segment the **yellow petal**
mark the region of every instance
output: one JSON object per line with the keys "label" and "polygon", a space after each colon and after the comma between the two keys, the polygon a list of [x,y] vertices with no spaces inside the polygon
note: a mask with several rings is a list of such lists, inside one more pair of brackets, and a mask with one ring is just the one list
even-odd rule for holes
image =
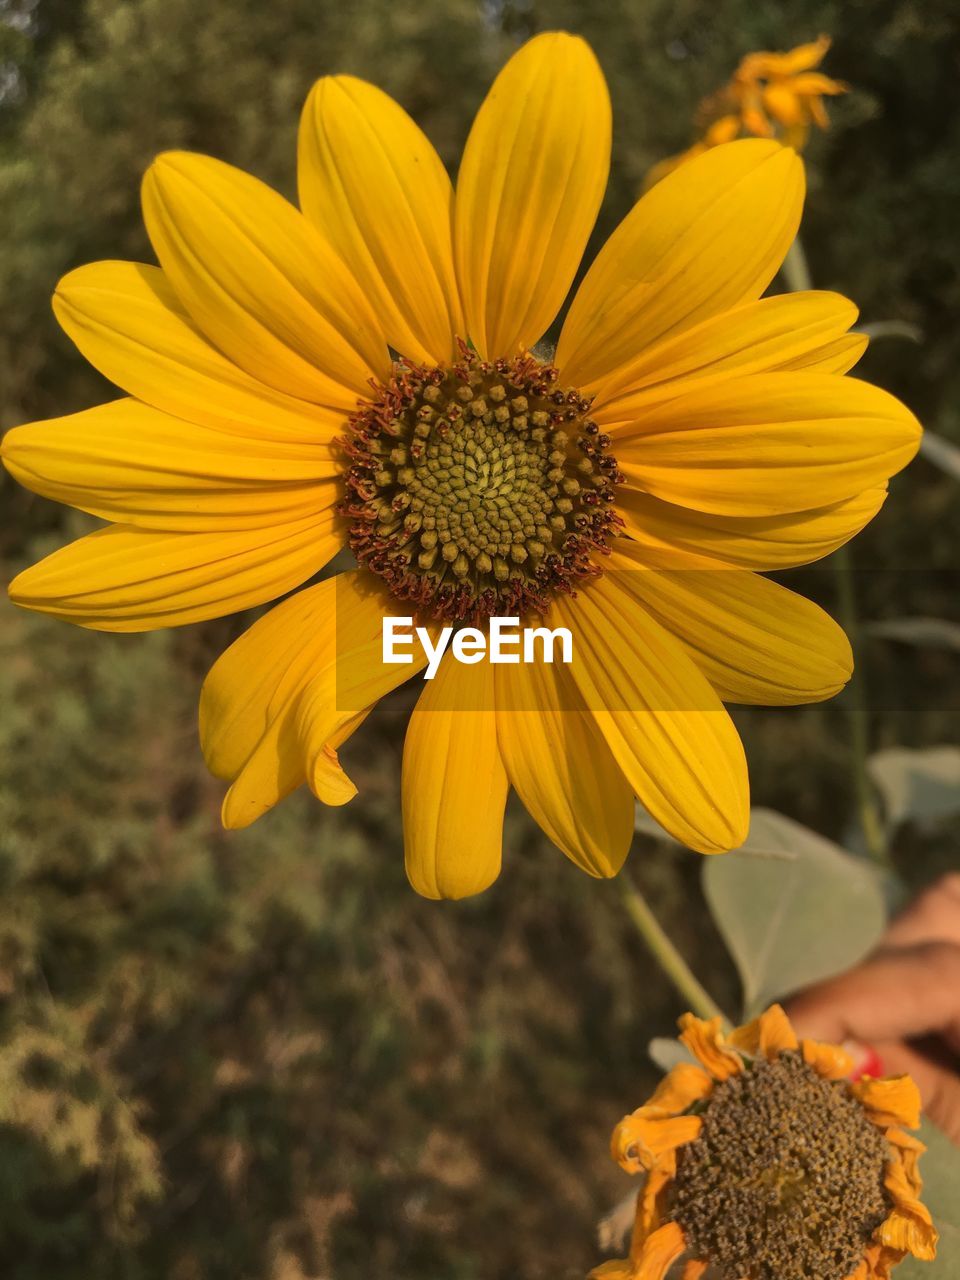
{"label": "yellow petal", "polygon": [[500,871],[503,813],[509,786],[497,743],[493,667],[485,661],[477,665],[464,665],[447,656],[432,680],[426,683],[408,724],[404,747],[402,775],[402,804],[407,876],[415,890],[427,898],[462,898],[482,891],[495,880]]}
{"label": "yellow petal", "polygon": [[107,378],[131,395],[174,416],[212,428],[287,441],[307,440],[315,451],[322,443],[333,463],[340,457],[328,442],[344,428],[345,413],[286,395],[250,376],[215,348],[196,328],[159,268],[132,262],[104,261],[77,268],[59,282],[52,304],[58,321],[85,357]]}
{"label": "yellow petal", "polygon": [[707,1020],[698,1018],[691,1013],[685,1013],[678,1021],[681,1033],[679,1038],[698,1059],[713,1078],[720,1081],[743,1071],[743,1062],[738,1052],[730,1046],[723,1032],[721,1019],[717,1017]]}
{"label": "yellow petal", "polygon": [[774,1004],[752,1021],[734,1030],[727,1039],[731,1046],[755,1056],[761,1056],[773,1061],[781,1052],[799,1049],[799,1041],[782,1006]]}
{"label": "yellow petal", "polygon": [[734,114],[729,114],[714,121],[705,132],[704,141],[711,147],[732,141],[738,136],[740,129],[740,118]]}
{"label": "yellow petal", "polygon": [[894,1077],[880,1078],[865,1076],[851,1085],[851,1092],[862,1104],[873,1122],[880,1126],[901,1126],[911,1129],[919,1128],[921,1103],[918,1087],[908,1074]]}
{"label": "yellow petal", "polygon": [[672,1183],[676,1176],[676,1150],[672,1149],[661,1153],[654,1166],[647,1175],[637,1199],[635,1218],[631,1236],[629,1256],[636,1266],[642,1257],[644,1248],[649,1237],[661,1225],[665,1203]]}
{"label": "yellow petal", "polygon": [[[865,1257],[857,1266],[855,1271],[848,1276],[845,1280],[874,1280],[876,1273],[872,1268],[869,1260]],[[682,1280],[686,1280],[685,1276]]]}
{"label": "yellow petal", "polygon": [[208,156],[170,151],[154,161],[143,182],[143,210],[148,233],[168,280],[199,329],[232,360],[249,373],[281,391],[323,404],[352,408],[358,396],[368,395],[370,376],[385,378],[390,368],[383,329],[360,288],[333,249],[294,207],[256,178]]}
{"label": "yellow petal", "polygon": [[[813,91],[804,87],[802,99],[806,115],[821,129],[825,131],[830,128],[830,118],[820,91]],[[847,86],[839,82],[831,82],[836,86],[832,89],[823,92],[842,93],[847,92]],[[804,124],[797,127],[809,131],[809,125]],[[815,78],[826,80],[825,76]],[[800,87],[796,86],[798,92],[801,92]]]}
{"label": "yellow petal", "polygon": [[616,458],[630,482],[664,500],[706,512],[735,516],[772,516],[833,504],[884,482],[908,463],[919,447],[920,425],[906,407],[885,391],[852,378],[804,372],[751,375],[687,394],[647,411],[636,423],[616,434]]}
{"label": "yellow petal", "polygon": [[769,60],[769,73],[787,76],[796,75],[818,66],[833,42],[827,35],[820,35],[817,40],[799,45],[785,54],[775,54],[767,55]]}
{"label": "yellow petal", "polygon": [[645,176],[642,189],[644,193],[654,186],[670,173],[696,156],[703,154],[707,148],[707,143],[699,142],[682,152],[668,157],[652,166]]}
{"label": "yellow petal", "polygon": [[926,1145],[919,1139],[902,1129],[896,1128],[887,1130],[885,1137],[888,1141],[898,1149],[902,1160],[906,1153],[916,1156],[923,1154],[927,1149]]}
{"label": "yellow petal", "polygon": [[734,567],[758,570],[784,569],[817,560],[847,542],[877,514],[887,495],[886,486],[877,486],[830,506],[774,517],[744,517],[713,515],[670,504],[627,485],[617,490],[617,510],[624,522],[626,533],[642,547],[677,554],[703,554]]}
{"label": "yellow petal", "polygon": [[230,781],[238,774],[271,723],[271,705],[288,672],[292,684],[305,683],[311,666],[329,657],[335,638],[337,594],[351,575],[339,575],[311,587],[280,603],[251,625],[219,658],[206,677],[200,696],[199,721],[201,747],[209,770],[216,776]]}
{"label": "yellow petal", "polygon": [[854,1069],[854,1060],[851,1054],[840,1046],[803,1038],[800,1045],[804,1061],[826,1080],[836,1080],[848,1078]]}
{"label": "yellow petal", "polygon": [[[224,801],[223,820],[228,827],[246,827],[306,779],[305,759],[298,718],[303,691],[341,645],[346,649],[364,644],[380,633],[385,602],[370,575],[352,572],[328,579],[279,604],[244,633],[213,666],[202,688],[200,706],[200,734],[202,751],[212,773],[234,782]],[[341,733],[329,745],[335,749],[347,734]],[[353,728],[363,718],[359,715],[343,729]]]}
{"label": "yellow petal", "polygon": [[509,779],[529,812],[553,842],[589,875],[610,877],[618,873],[633,840],[634,796],[594,721],[587,712],[572,680],[561,668],[538,663],[497,666],[495,676],[498,741]]}
{"label": "yellow petal", "polygon": [[759,297],[777,272],[798,228],[804,192],[803,167],[795,153],[772,142],[746,139],[716,147],[682,165],[646,193],[605,244],[575,296],[561,334],[556,360],[564,381],[590,391],[620,367],[633,362],[641,351],[709,318]]}
{"label": "yellow petal", "polygon": [[19,605],[98,631],[134,632],[182,625],[243,610],[283,595],[314,575],[339,549],[342,541],[332,512],[271,529],[224,532],[172,532],[115,525],[75,541],[19,574],[9,586],[10,598]]}
{"label": "yellow petal", "polygon": [[129,398],[64,417],[14,428],[4,436],[0,452],[9,471],[22,485],[55,501],[67,503],[99,517],[148,528],[172,530],[221,531],[269,527],[315,515],[336,503],[338,466],[330,460],[328,447],[303,441],[294,443],[229,433],[183,421]]}
{"label": "yellow petal", "polygon": [[672,1068],[660,1083],[649,1101],[641,1110],[650,1115],[677,1115],[687,1110],[694,1103],[711,1094],[714,1082],[710,1075],[700,1067],[688,1062],[680,1062]]}
{"label": "yellow petal", "polygon": [[694,1259],[690,1259],[685,1264],[680,1280],[701,1280],[708,1267],[708,1262]]}
{"label": "yellow petal", "polygon": [[681,842],[702,852],[720,852],[742,844],[749,824],[749,790],[744,752],[734,727],[713,689],[673,638],[636,603],[615,574],[608,573],[580,588],[576,600],[557,599],[548,626],[567,625],[573,636],[573,660],[569,668],[588,707],[634,792],[656,821]]}
{"label": "yellow petal", "polygon": [[782,125],[789,127],[803,122],[803,112],[800,100],[792,88],[782,84],[770,84],[762,91],[762,99],[765,110]]}
{"label": "yellow petal", "polygon": [[510,356],[538,341],[554,319],[574,278],[600,206],[609,169],[612,113],[603,74],[589,46],[581,38],[553,31],[529,40],[501,70],[478,114],[466,144],[457,184],[455,215],[455,253],[469,336],[484,357]]}
{"label": "yellow petal", "polygon": [[713,316],[640,353],[636,359],[616,370],[599,388],[590,416],[616,436],[618,423],[631,423],[649,407],[692,390],[714,385],[732,377],[787,368],[818,367],[824,351],[834,360],[833,343],[844,335],[857,319],[857,307],[839,294],[813,291],[783,294],[745,304],[719,316]]}
{"label": "yellow petal", "polygon": [[892,1270],[906,1257],[906,1251],[888,1248],[880,1244],[869,1244],[866,1249],[864,1257],[856,1269],[847,1280],[891,1280]]}
{"label": "yellow petal", "polygon": [[[322,758],[315,761],[312,767],[310,781],[313,792],[323,803],[333,807],[342,806],[354,798],[357,793],[357,787],[344,771],[339,762],[337,751],[327,743],[321,752]],[[350,734],[365,719],[365,715],[360,715],[348,724]]]}
{"label": "yellow petal", "polygon": [[637,1261],[635,1274],[636,1280],[663,1280],[672,1265],[686,1249],[686,1242],[681,1228],[677,1222],[670,1220],[649,1236]]}
{"label": "yellow petal", "polygon": [[844,630],[817,605],[778,584],[747,571],[724,566],[705,558],[643,548],[619,538],[610,559],[610,572],[617,574],[627,592],[682,644],[687,653],[725,701],[763,705],[792,705],[824,700],[836,694],[851,677],[854,657]]}
{"label": "yellow petal", "polygon": [[[307,781],[321,800],[329,763],[328,748],[358,716],[362,718],[375,703],[419,672],[427,663],[422,647],[414,646],[412,664],[385,664],[382,658],[382,635],[378,633],[373,640],[364,642],[359,632],[354,636],[342,633],[343,627],[338,629],[336,652],[304,689],[300,699],[297,717],[297,727],[304,753]],[[386,600],[376,605],[380,610],[392,607]]]}
{"label": "yellow petal", "polygon": [[343,770],[334,747],[346,740],[365,718],[366,712],[350,720],[322,752],[322,760],[311,760],[309,779],[297,714],[302,690],[298,690],[296,695],[288,701],[278,697],[279,711],[225,796],[222,807],[222,822],[227,829],[241,829],[250,825],[304,782],[308,780],[315,795],[325,804],[339,806],[349,802],[357,793],[356,786]]}
{"label": "yellow petal", "polygon": [[904,1251],[924,1260],[930,1261],[935,1260],[939,1235],[933,1224],[929,1210],[917,1197],[901,1161],[895,1159],[888,1166],[883,1183],[893,1203],[893,1210],[874,1234],[874,1239],[885,1247]]}
{"label": "yellow petal", "polygon": [[848,92],[849,86],[843,82],[834,79],[818,72],[807,72],[796,76],[793,80],[791,86],[795,93],[802,95],[835,95]]}
{"label": "yellow petal", "polygon": [[859,361],[868,347],[869,339],[864,333],[851,333],[826,343],[815,352],[782,362],[776,367],[781,371],[793,371],[805,369],[812,372],[843,374],[849,372]]}
{"label": "yellow petal", "polygon": [[745,95],[742,110],[742,121],[745,129],[758,138],[769,139],[774,137],[775,129],[759,105],[759,93]]}
{"label": "yellow petal", "polygon": [[592,1269],[588,1274],[588,1280],[635,1280],[636,1273],[632,1262],[628,1259],[610,1259]]}
{"label": "yellow petal", "polygon": [[647,1114],[644,1107],[622,1119],[614,1131],[611,1141],[611,1154],[626,1172],[634,1174],[655,1169],[664,1155],[696,1140],[703,1125],[700,1116],[689,1115],[658,1117]]}
{"label": "yellow petal", "polygon": [[352,76],[323,77],[313,88],[304,107],[299,133],[298,180],[302,211],[346,262],[356,280],[374,304],[391,346],[411,360],[444,363],[455,355],[454,337],[465,333],[455,277],[452,246],[453,188],[434,147],[405,111],[381,90]]}
{"label": "yellow petal", "polygon": [[887,1129],[885,1136],[891,1148],[891,1157],[890,1164],[898,1166],[895,1174],[896,1184],[900,1189],[902,1196],[915,1199],[920,1197],[923,1186],[923,1182],[919,1167],[919,1159],[927,1149],[924,1143],[901,1129]]}

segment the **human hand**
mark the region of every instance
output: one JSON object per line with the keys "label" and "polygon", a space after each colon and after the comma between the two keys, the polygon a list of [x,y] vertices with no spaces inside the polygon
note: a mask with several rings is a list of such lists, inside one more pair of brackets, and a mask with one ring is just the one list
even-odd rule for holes
{"label": "human hand", "polygon": [[798,994],[786,1008],[800,1036],[837,1043],[850,1040],[876,1052],[884,1074],[910,1073],[919,1087],[925,1112],[954,1142],[960,1145],[960,872],[944,876],[925,891],[891,923],[877,950],[856,968]]}

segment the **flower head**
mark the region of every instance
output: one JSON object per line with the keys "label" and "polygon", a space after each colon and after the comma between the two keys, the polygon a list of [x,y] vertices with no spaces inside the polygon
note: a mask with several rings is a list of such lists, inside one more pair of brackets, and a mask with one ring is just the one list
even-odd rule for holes
{"label": "flower head", "polygon": [[651,169],[646,185],[651,186],[676,168],[713,147],[743,136],[774,138],[798,151],[804,150],[812,123],[825,130],[830,126],[823,98],[847,92],[848,86],[817,71],[831,44],[830,37],[820,36],[816,41],[801,45],[786,53],[753,52],[743,58],[732,78],[725,86],[702,102],[696,115],[700,136],[690,148],[659,163]]}
{"label": "flower head", "polygon": [[816,41],[799,46],[786,53],[753,52],[743,59],[733,78],[731,89],[745,131],[755,136],[766,137],[779,136],[784,143],[800,151],[805,145],[811,123],[825,130],[829,124],[823,98],[846,93],[848,86],[817,71],[831,44],[830,37],[822,35]]}
{"label": "flower head", "polygon": [[927,1261],[935,1257],[937,1233],[922,1201],[918,1160],[925,1146],[905,1131],[919,1125],[920,1098],[910,1077],[849,1079],[854,1062],[842,1047],[797,1038],[782,1008],[775,1004],[757,1019],[725,1036],[718,1018],[707,1022],[688,1014],[680,1019],[681,1039],[700,1064],[682,1062],[665,1077],[649,1102],[622,1120],[612,1135],[612,1155],[629,1172],[647,1174],[638,1202],[629,1258],[601,1264],[590,1275],[615,1280],[661,1280],[674,1261],[688,1254],[683,1280],[699,1280],[709,1265],[720,1280],[887,1280],[893,1267],[908,1254]]}
{"label": "flower head", "polygon": [[[230,783],[222,811],[227,827],[247,826],[305,781],[324,803],[343,804],[357,792],[337,754],[375,704],[418,668],[382,662],[383,617],[416,613],[426,629],[512,615],[572,632],[571,665],[462,665],[448,655],[422,693],[406,733],[402,783],[407,873],[422,894],[455,897],[482,890],[499,874],[504,803],[511,786],[554,843],[591,875],[615,875],[631,843],[635,795],[676,838],[709,853],[741,843],[750,813],[745,756],[723,702],[795,703],[831,697],[850,676],[851,652],[844,634],[819,608],[757,574],[819,558],[854,535],[881,507],[888,479],[917,451],[920,425],[891,395],[844,376],[864,350],[852,303],[825,291],[762,299],[798,229],[804,173],[794,152],[757,138],[715,148],[637,203],[596,258],[571,303],[551,362],[531,354],[565,301],[598,212],[610,161],[611,111],[602,71],[583,40],[553,32],[526,43],[498,76],[468,136],[455,191],[435,150],[407,113],[373,85],[343,75],[320,79],[305,104],[298,143],[299,211],[256,179],[206,155],[162,154],[143,180],[144,219],[160,266],[108,261],[77,269],[58,284],[53,308],[76,345],[127,396],[68,418],[16,428],[3,440],[4,463],[25,486],[113,522],[23,572],[9,588],[15,602],[91,628],[130,632],[203,620],[292,594],[255,622],[215,663],[201,693],[200,738],[210,770]],[[346,547],[358,567],[297,591]]]}

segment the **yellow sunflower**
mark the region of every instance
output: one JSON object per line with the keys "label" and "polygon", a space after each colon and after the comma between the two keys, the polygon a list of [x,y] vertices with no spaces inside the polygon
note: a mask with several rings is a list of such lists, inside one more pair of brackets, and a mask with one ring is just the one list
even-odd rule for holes
{"label": "yellow sunflower", "polygon": [[304,782],[334,805],[355,794],[336,752],[380,697],[417,670],[381,661],[383,616],[415,614],[428,626],[515,615],[572,631],[572,664],[464,665],[448,655],[421,695],[406,732],[401,789],[409,879],[423,895],[459,897],[488,887],[500,870],[504,802],[511,786],[553,842],[592,875],[615,875],[631,842],[635,795],[675,837],[706,853],[738,846],[748,829],[748,782],[743,750],[723,702],[799,703],[835,694],[852,670],[847,638],[821,609],[755,573],[811,561],[845,542],[880,509],[887,479],[917,451],[920,425],[894,397],[844,375],[864,349],[850,301],[827,291],[761,299],[798,229],[804,172],[794,152],[757,139],[715,148],[635,205],[594,261],[570,305],[552,363],[530,355],[568,295],[603,197],[610,156],[611,106],[598,62],[582,39],[555,32],[529,41],[500,72],[469,133],[455,191],[431,143],[398,105],[373,86],[348,76],[321,79],[304,106],[299,149],[300,212],[256,179],[207,156],[172,152],[156,159],[143,181],[143,214],[160,266],[108,261],[72,271],[56,288],[55,313],[80,350],[129,397],[78,414],[9,431],[2,446],[6,466],[27,487],[114,523],[53,554],[12,582],[13,601],[87,627],[124,632],[177,625],[249,608],[293,591],[349,547],[359,567],[295,593],[253,624],[213,667],[201,693],[200,740],[211,771],[230,782],[222,813],[227,827],[244,827]]}
{"label": "yellow sunflower", "polygon": [[828,128],[830,122],[822,99],[847,92],[848,86],[817,71],[832,42],[829,37],[822,35],[816,41],[801,45],[785,53],[753,52],[743,59],[734,76],[731,87],[744,128],[755,136],[770,137],[777,133],[785,143],[799,150],[806,144],[810,126],[815,123],[822,129]]}
{"label": "yellow sunflower", "polygon": [[796,47],[786,53],[755,51],[742,59],[729,83],[701,103],[696,116],[702,135],[685,151],[661,161],[650,170],[645,183],[648,188],[678,167],[713,147],[733,140],[743,135],[776,139],[800,152],[806,145],[812,123],[826,131],[829,122],[823,98],[848,92],[848,86],[817,71],[832,42],[829,37],[821,35],[817,40]]}
{"label": "yellow sunflower", "polygon": [[908,1254],[929,1261],[936,1256],[937,1233],[922,1201],[918,1159],[926,1147],[906,1131],[920,1125],[920,1097],[910,1076],[849,1081],[854,1062],[842,1047],[797,1038],[783,1009],[775,1004],[757,1019],[725,1036],[718,1018],[706,1022],[689,1013],[680,1018],[681,1041],[700,1062],[674,1066],[647,1103],[623,1119],[612,1134],[611,1153],[627,1172],[647,1174],[638,1199],[629,1257],[604,1263],[590,1274],[600,1280],[662,1280],[671,1265],[687,1253],[682,1280],[699,1280],[709,1268],[721,1280],[888,1280],[892,1268]]}

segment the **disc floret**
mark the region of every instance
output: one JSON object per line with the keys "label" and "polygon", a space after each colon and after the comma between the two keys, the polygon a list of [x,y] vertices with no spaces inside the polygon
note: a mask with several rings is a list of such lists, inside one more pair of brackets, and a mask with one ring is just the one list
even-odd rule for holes
{"label": "disc floret", "polygon": [[591,398],[559,385],[558,370],[526,353],[512,360],[486,361],[462,344],[457,363],[434,367],[398,362],[391,379],[354,413],[344,447],[350,461],[341,513],[349,522],[348,542],[359,563],[384,579],[395,597],[436,618],[476,624],[492,616],[543,614],[556,591],[573,592],[576,581],[600,572],[595,555],[604,553],[620,522],[612,507],[615,485],[623,479],[606,437],[589,415]]}
{"label": "disc floret", "polygon": [[768,1061],[761,1056],[743,1071],[718,1084],[701,1112],[702,1126],[698,1139],[679,1149],[670,1216],[679,1223],[693,1255],[710,1259],[722,1280],[844,1280],[854,1272],[877,1228],[892,1209],[883,1187],[888,1148],[883,1136],[842,1082],[824,1080],[794,1051]]}

